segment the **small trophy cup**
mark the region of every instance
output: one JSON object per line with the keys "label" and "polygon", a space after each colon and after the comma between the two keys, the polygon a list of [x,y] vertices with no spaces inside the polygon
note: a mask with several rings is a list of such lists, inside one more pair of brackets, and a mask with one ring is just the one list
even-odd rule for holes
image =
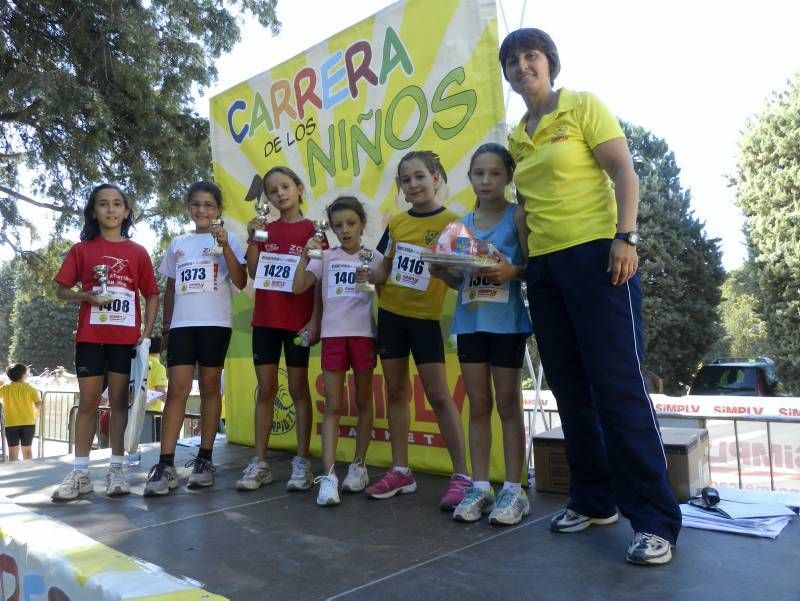
{"label": "small trophy cup", "polygon": [[[365,248],[362,248],[358,253],[358,257],[362,264],[356,269],[359,271],[365,271],[368,273],[371,271],[369,267],[372,261],[374,255],[373,251]],[[367,281],[363,282],[358,282],[356,285],[356,290],[360,292],[366,292],[371,293],[375,291],[375,286]]]}
{"label": "small trophy cup", "polygon": [[[325,230],[329,227],[328,220],[314,220],[315,233],[312,237],[321,243],[325,238]],[[309,258],[320,259],[322,258],[322,249],[310,249],[307,254],[308,254]]]}
{"label": "small trophy cup", "polygon": [[108,274],[108,266],[104,264],[100,265],[95,265],[93,268],[97,281],[100,287],[100,289],[95,295],[98,301],[105,303],[109,303],[113,301],[113,297],[107,288]]}
{"label": "small trophy cup", "polygon": [[216,238],[216,230],[223,225],[223,219],[212,219],[211,222],[211,229],[212,235],[214,239],[215,244],[208,250],[211,255],[223,255],[223,250]]}
{"label": "small trophy cup", "polygon": [[[267,217],[270,211],[269,203],[263,202],[259,199],[256,203],[255,208],[256,214],[262,228],[265,228],[267,223]],[[253,232],[253,239],[258,242],[265,242],[268,238],[268,232],[264,229],[258,229]]]}

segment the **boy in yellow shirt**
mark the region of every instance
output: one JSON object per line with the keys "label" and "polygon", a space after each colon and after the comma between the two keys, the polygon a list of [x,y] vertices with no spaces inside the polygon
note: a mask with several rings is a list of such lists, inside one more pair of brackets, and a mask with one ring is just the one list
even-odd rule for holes
{"label": "boy in yellow shirt", "polygon": [[20,460],[20,446],[22,460],[32,460],[32,443],[35,431],[37,411],[41,403],[40,395],[37,390],[25,382],[28,370],[25,365],[17,363],[7,368],[6,373],[11,382],[4,386],[0,387],[0,400],[3,406],[5,429],[5,435],[9,449],[9,461],[15,461]]}

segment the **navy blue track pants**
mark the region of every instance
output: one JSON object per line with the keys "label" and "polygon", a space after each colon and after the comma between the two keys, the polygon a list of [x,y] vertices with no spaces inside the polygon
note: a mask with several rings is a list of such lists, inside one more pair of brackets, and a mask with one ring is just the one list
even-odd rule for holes
{"label": "navy blue track pants", "polygon": [[617,506],[636,531],[655,534],[675,544],[680,529],[681,513],[669,484],[665,455],[653,406],[646,389],[643,374],[643,333],[641,281],[638,273],[624,285],[612,286],[607,268],[611,240],[601,239],[530,259],[526,271],[528,294],[535,334],[548,383],[556,398],[566,441],[567,458],[570,469],[570,509],[590,517],[607,517],[614,514]]}

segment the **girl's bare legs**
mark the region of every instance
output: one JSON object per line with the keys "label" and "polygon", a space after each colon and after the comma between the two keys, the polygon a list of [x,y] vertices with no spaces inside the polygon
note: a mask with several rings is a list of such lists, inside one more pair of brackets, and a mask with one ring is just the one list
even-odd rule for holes
{"label": "girl's bare legs", "polygon": [[485,482],[489,480],[489,468],[492,439],[491,420],[493,403],[490,382],[490,371],[488,363],[461,363],[461,370],[469,401],[469,432],[470,454],[473,480]]}
{"label": "girl's bare legs", "polygon": [[359,458],[365,460],[368,447],[371,441],[374,418],[374,414],[373,391],[372,387],[373,369],[354,371],[355,389],[355,400],[358,411],[358,416],[356,430],[356,448],[354,460]]}
{"label": "girl's bare legs", "polygon": [[521,481],[525,449],[525,442],[521,387],[521,369],[493,367],[492,372],[496,394],[496,400],[503,431],[503,438],[506,481],[515,483]]}
{"label": "girl's bare legs", "polygon": [[326,398],[325,401],[325,409],[322,427],[322,445],[324,474],[329,474],[335,463],[336,457],[336,450],[339,434],[339,420],[344,408],[343,391],[345,372],[341,371],[323,371]]}
{"label": "girl's bare legs", "polygon": [[162,416],[161,455],[174,455],[178,438],[184,421],[188,396],[190,395],[194,376],[194,365],[176,365],[168,368],[168,388]]}
{"label": "girl's bare legs", "polygon": [[76,414],[75,431],[75,457],[88,457],[96,433],[97,421],[97,412],[102,391],[103,376],[78,377],[79,397],[80,395],[79,407]]}
{"label": "girl's bare legs", "polygon": [[211,449],[219,427],[219,421],[221,413],[221,379],[222,367],[209,367],[199,366],[199,385],[201,401],[201,449]]}
{"label": "girl's bare legs", "polygon": [[274,410],[274,402],[277,392],[277,386],[278,368],[277,364],[268,364],[266,365],[256,365],[255,370],[258,384],[255,411],[255,448],[258,458],[266,463],[269,438],[271,433]]}
{"label": "girl's bare legs", "polygon": [[112,451],[112,455],[123,456],[125,451],[124,440],[125,429],[127,425],[129,404],[129,382],[130,378],[129,374],[125,374],[113,372],[107,372],[109,395],[109,404],[111,411],[109,425],[109,440]]}
{"label": "girl's bare legs", "polygon": [[381,359],[383,373],[387,389],[387,414],[393,465],[404,467],[408,467],[408,436],[410,425],[410,413],[411,387],[409,379],[409,370],[408,357],[403,358]]}
{"label": "girl's bare legs", "polygon": [[454,473],[467,474],[465,451],[464,434],[460,416],[450,392],[446,377],[445,367],[443,363],[427,363],[417,366],[417,370],[422,380],[423,387],[427,398],[436,414],[440,429],[450,454]]}
{"label": "girl's bare legs", "polygon": [[296,417],[297,449],[297,456],[305,458],[310,458],[309,448],[312,424],[312,418],[311,397],[308,379],[308,368],[288,367],[288,383],[289,393],[295,405]]}

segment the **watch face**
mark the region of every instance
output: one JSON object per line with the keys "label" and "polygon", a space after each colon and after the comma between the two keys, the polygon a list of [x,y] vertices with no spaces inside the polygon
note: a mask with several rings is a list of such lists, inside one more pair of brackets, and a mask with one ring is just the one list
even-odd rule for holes
{"label": "watch face", "polygon": [[640,237],[638,233],[636,232],[631,232],[628,236],[628,237],[627,241],[632,245],[636,245],[640,242]]}

